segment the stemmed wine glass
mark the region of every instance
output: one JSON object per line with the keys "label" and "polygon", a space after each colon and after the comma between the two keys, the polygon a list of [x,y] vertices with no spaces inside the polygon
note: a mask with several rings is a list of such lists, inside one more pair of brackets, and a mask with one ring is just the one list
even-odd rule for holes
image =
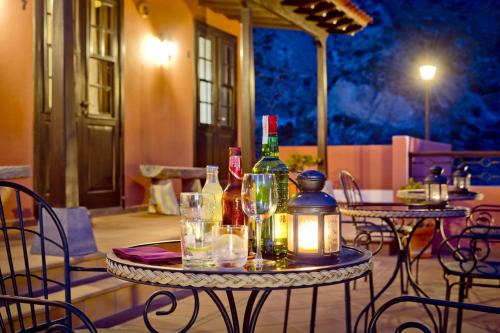
{"label": "stemmed wine glass", "polygon": [[274,174],[245,174],[243,179],[241,192],[242,202],[242,206],[244,213],[250,217],[255,219],[256,227],[256,247],[257,249],[255,259],[256,266],[261,266],[263,262],[261,251],[261,225],[263,220],[273,215],[276,209],[278,199],[276,178]]}

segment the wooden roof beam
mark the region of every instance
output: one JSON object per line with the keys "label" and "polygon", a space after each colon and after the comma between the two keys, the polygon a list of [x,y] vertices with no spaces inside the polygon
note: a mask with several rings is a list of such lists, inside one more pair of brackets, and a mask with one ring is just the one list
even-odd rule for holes
{"label": "wooden roof beam", "polygon": [[336,10],[326,10],[328,11],[323,11],[319,13],[312,15],[307,16],[307,19],[313,21],[328,21],[336,18],[340,18],[344,16],[344,13]]}
{"label": "wooden roof beam", "polygon": [[280,0],[248,0],[249,2],[264,8],[287,21],[301,29],[309,33],[317,38],[321,40],[325,40],[328,36],[328,32],[323,29],[319,27],[313,22],[309,21],[304,17],[300,14],[296,13],[290,8],[283,6]]}

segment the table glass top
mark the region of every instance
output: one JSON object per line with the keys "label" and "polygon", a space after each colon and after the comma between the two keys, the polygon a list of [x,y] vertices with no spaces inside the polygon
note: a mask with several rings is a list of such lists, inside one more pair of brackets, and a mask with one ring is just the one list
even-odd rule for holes
{"label": "table glass top", "polygon": [[[215,274],[223,273],[232,274],[272,274],[317,271],[324,270],[329,270],[345,268],[361,264],[367,262],[371,259],[371,253],[365,249],[351,246],[343,246],[340,252],[320,262],[301,262],[285,258],[280,260],[266,260],[264,267],[258,269],[252,263],[250,259],[243,268],[236,268],[226,269],[214,267],[184,267],[180,258],[167,264],[158,264],[152,265],[119,258],[113,253],[108,253],[108,259],[126,265],[151,269],[173,271],[192,272],[196,273]],[[181,250],[179,241],[166,241],[166,242],[142,244],[137,246],[157,246],[172,251],[180,253]]]}

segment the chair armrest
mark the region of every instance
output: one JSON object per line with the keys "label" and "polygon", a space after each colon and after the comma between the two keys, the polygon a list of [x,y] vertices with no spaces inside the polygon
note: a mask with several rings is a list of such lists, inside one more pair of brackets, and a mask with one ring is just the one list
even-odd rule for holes
{"label": "chair armrest", "polygon": [[[46,306],[50,308],[61,308],[66,310],[67,314],[76,316],[83,324],[83,328],[88,330],[91,333],[97,333],[97,330],[89,318],[80,310],[69,303],[58,301],[52,301],[44,299],[16,296],[4,295],[0,295],[0,304],[7,308],[10,304],[18,305],[25,304]],[[51,320],[40,325],[40,328],[45,328],[47,332],[74,332],[74,331],[69,322],[65,320]],[[0,316],[0,323],[6,327],[12,323],[5,324]],[[12,321],[11,315],[7,315],[7,320]]]}

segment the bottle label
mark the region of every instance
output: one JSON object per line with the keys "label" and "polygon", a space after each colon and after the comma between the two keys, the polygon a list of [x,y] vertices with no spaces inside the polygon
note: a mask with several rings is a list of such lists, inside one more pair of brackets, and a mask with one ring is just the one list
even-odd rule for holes
{"label": "bottle label", "polygon": [[234,177],[242,181],[243,177],[241,165],[241,156],[230,156],[229,159],[229,170]]}
{"label": "bottle label", "polygon": [[262,117],[262,125],[263,129],[262,136],[262,144],[267,144],[268,140],[268,132],[269,134],[268,125],[268,116],[266,115]]}

